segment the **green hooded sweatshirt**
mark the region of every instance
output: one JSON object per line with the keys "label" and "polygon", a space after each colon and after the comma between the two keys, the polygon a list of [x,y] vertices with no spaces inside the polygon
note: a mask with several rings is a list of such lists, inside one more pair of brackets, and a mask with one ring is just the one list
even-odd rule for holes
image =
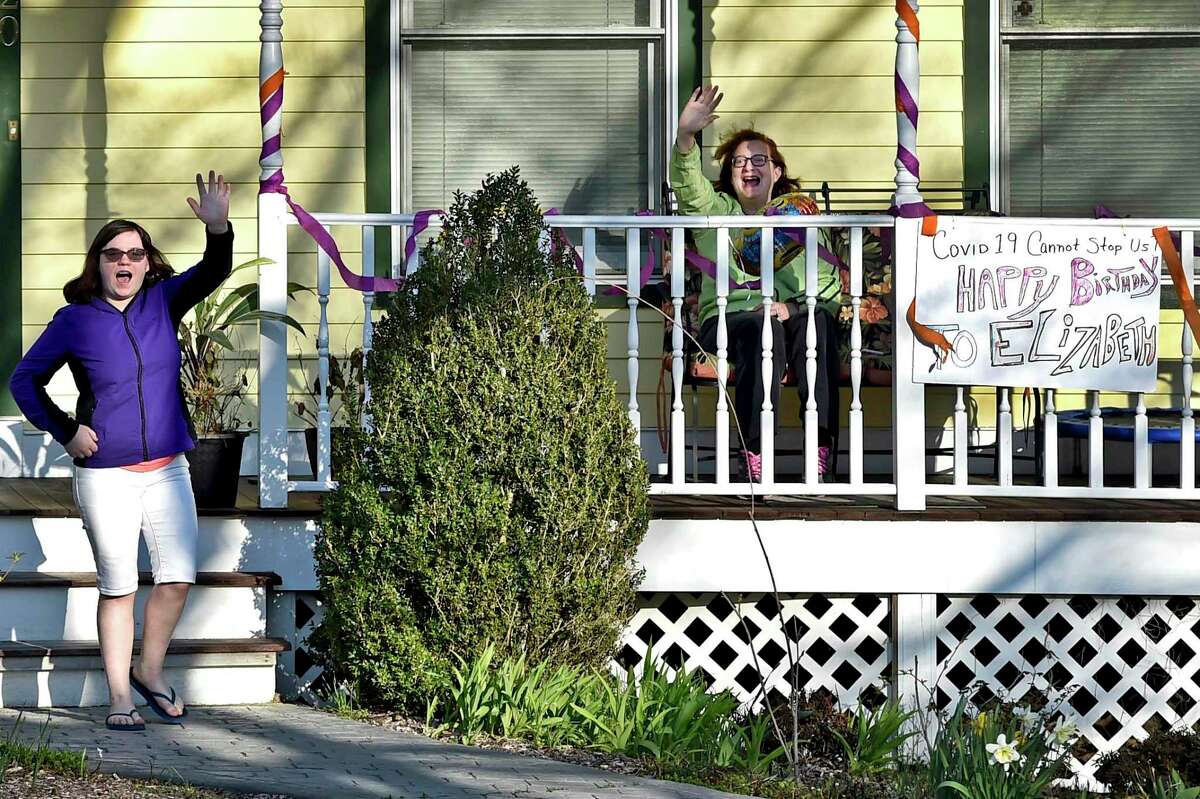
{"label": "green hooded sweatshirt", "polygon": [[[714,216],[742,215],[743,211],[736,198],[716,190],[702,172],[700,147],[697,143],[686,154],[673,147],[669,170],[670,183],[677,196],[680,212],[685,215]],[[804,302],[805,258],[802,252],[785,266],[775,272],[776,299],[780,301]],[[818,262],[818,304],[834,314],[841,300],[841,282],[835,266],[820,258]],[[730,288],[726,309],[727,313],[757,309],[762,305],[759,289]],[[716,281],[707,275],[703,275],[699,305],[700,323],[717,314]],[[717,230],[713,229],[694,229],[693,233],[699,254],[715,262]],[[758,276],[746,273],[739,268],[732,251],[739,236],[731,231],[730,277],[733,282],[742,283],[758,280]],[[827,229],[821,229],[819,239],[828,248]]]}

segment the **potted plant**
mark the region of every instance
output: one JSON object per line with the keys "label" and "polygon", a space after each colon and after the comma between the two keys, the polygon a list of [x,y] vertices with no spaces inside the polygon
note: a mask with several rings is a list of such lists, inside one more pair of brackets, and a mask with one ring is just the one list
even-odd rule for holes
{"label": "potted plant", "polygon": [[[187,453],[197,506],[205,508],[230,508],[236,504],[243,445],[249,432],[237,415],[249,384],[245,369],[229,365],[224,359],[225,354],[237,352],[230,336],[232,326],[266,319],[280,321],[302,332],[303,328],[289,315],[259,310],[257,284],[244,284],[223,296],[211,295],[194,308],[191,316],[180,324],[178,335],[182,357],[181,385],[197,442],[196,448]],[[269,263],[269,259],[255,259],[234,267],[232,273]],[[293,298],[297,292],[309,290],[299,284],[288,283],[288,297]]]}
{"label": "potted plant", "polygon": [[[348,422],[348,407],[361,407],[364,397],[363,350],[355,347],[343,361],[330,352],[329,359],[328,384],[323,392],[319,375],[314,377],[310,385],[307,381],[307,371],[304,357],[298,354],[297,359],[303,375],[307,398],[294,402],[294,413],[307,425],[304,431],[306,447],[313,480],[317,479],[318,437],[320,398],[323,393],[329,405],[330,415],[331,440],[339,438]],[[320,365],[314,362],[314,368]]]}
{"label": "potted plant", "polygon": [[[892,262],[884,258],[878,229],[865,229],[862,246],[863,284],[859,313],[862,332],[863,377],[867,385],[890,385],[892,381],[891,364],[890,360],[893,347],[893,330],[894,308]],[[844,363],[848,365],[853,314],[849,267],[849,229],[842,228],[834,230],[832,245],[834,252],[842,262],[839,266],[843,290],[839,321],[842,328],[841,345]]]}

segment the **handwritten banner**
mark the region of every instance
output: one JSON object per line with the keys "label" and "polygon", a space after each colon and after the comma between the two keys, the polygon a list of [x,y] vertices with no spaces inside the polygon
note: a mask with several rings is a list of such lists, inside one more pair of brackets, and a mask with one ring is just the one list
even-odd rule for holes
{"label": "handwritten banner", "polygon": [[944,335],[953,348],[943,360],[933,348],[914,344],[914,381],[926,383],[1145,391],[1153,389],[1157,379],[1157,336],[1159,321],[1161,251],[1149,227],[1069,226],[938,216],[936,229],[927,224],[917,246],[916,319]]}

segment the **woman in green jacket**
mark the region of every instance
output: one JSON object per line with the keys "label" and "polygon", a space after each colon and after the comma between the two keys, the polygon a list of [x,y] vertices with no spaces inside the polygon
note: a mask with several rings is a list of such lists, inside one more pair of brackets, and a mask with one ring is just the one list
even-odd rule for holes
{"label": "woman in green jacket", "polygon": [[[703,175],[696,135],[714,121],[722,96],[714,86],[696,89],[679,117],[677,137],[670,164],[670,181],[684,215],[762,215],[771,199],[800,190],[798,181],[787,176],[787,166],[773,139],[750,128],[731,133],[716,150],[715,158],[722,164],[716,186]],[[761,475],[761,434],[760,415],[763,402],[762,357],[762,298],[759,289],[733,288],[727,293],[726,316],[730,357],[734,364],[735,412],[745,445],[741,452],[747,478],[759,482]],[[808,399],[805,372],[807,313],[803,254],[775,272],[776,301],[771,304],[773,353],[772,407],[779,408],[779,384],[789,364],[797,376],[802,408]],[[829,469],[837,412],[838,373],[835,308],[840,302],[840,280],[835,267],[821,260],[816,291],[817,372],[815,388],[819,432],[818,469],[822,476]],[[718,311],[715,280],[704,276],[699,304],[701,348],[710,353],[716,350]],[[697,249],[710,260],[716,260],[716,230],[696,230]],[[729,273],[732,283],[744,284],[759,278],[742,270],[731,252]],[[737,249],[736,234],[730,240]]]}

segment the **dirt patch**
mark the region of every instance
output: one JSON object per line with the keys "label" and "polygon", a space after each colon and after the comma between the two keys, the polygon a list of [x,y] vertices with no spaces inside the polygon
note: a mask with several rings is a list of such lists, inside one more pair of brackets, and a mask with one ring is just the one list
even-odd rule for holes
{"label": "dirt patch", "polygon": [[0,795],[8,799],[259,799],[288,799],[280,794],[239,794],[203,788],[127,779],[107,774],[68,775],[40,770],[35,781],[27,768],[13,765],[9,768],[0,782]]}

